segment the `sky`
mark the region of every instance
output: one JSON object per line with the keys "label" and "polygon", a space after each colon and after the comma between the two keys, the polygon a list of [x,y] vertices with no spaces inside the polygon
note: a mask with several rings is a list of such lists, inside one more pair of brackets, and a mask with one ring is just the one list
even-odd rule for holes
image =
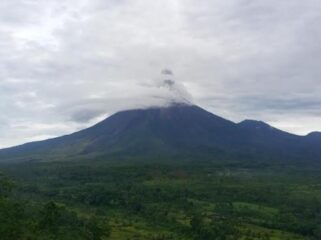
{"label": "sky", "polygon": [[188,101],[216,114],[237,122],[247,119],[261,120],[281,129],[303,136],[312,131],[321,131],[321,1],[317,0],[164,0],[158,1],[140,0],[0,0],[0,148],[67,134],[89,126],[120,110],[164,105],[170,100]]}

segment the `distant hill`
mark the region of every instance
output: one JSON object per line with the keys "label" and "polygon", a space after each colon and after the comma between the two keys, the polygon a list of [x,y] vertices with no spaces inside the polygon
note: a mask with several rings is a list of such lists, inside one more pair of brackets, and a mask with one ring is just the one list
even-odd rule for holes
{"label": "distant hill", "polygon": [[169,155],[173,156],[183,155],[193,157],[193,155],[210,157],[225,156],[242,159],[247,158],[282,159],[286,161],[293,159],[321,161],[321,133],[313,133],[304,137],[291,134],[272,127],[262,121],[246,120],[238,124],[215,115],[195,105],[181,104],[174,104],[168,107],[131,110],[119,112],[91,127],[69,135],[43,141],[29,143],[11,148],[0,150],[0,161],[21,161],[40,160],[44,161],[55,159],[62,160],[66,158],[89,157],[104,155],[131,156],[164,156]]}

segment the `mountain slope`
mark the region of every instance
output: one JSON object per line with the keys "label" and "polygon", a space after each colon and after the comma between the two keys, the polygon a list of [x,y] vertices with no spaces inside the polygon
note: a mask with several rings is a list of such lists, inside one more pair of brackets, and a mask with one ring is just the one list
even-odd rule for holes
{"label": "mountain slope", "polygon": [[115,114],[94,126],[76,133],[53,139],[37,142],[29,143],[0,151],[0,158],[34,155],[51,154],[58,155],[71,155],[95,153],[136,152],[175,152],[179,149],[183,150],[186,147],[206,147],[223,146],[233,141],[232,137],[235,133],[236,127],[234,123],[219,117],[196,106],[184,105],[172,105],[174,106],[163,108],[155,108],[123,111]]}
{"label": "mountain slope", "polygon": [[169,107],[122,111],[115,114],[94,126],[70,135],[43,141],[30,143],[8,149],[0,150],[0,160],[15,159],[24,160],[54,158],[58,159],[69,157],[114,154],[128,156],[139,155],[137,156],[167,154],[205,154],[214,156],[218,153],[237,156],[241,154],[248,156],[263,156],[291,158],[319,158],[321,142],[317,135],[302,137],[290,134],[274,128],[262,122],[247,120],[237,124],[210,113],[197,106],[182,104],[176,104]]}

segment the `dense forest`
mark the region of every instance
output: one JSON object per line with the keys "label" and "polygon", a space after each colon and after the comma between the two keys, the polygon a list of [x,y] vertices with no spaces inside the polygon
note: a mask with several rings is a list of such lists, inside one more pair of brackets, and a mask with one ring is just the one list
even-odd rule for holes
{"label": "dense forest", "polygon": [[0,235],[2,240],[37,239],[90,239],[94,240],[105,239],[126,240],[137,239],[163,240],[167,239],[206,240],[242,239],[247,240],[261,239],[265,240],[321,239],[321,173],[317,169],[299,168],[285,168],[281,166],[246,166],[217,164],[206,161],[185,162],[181,161],[154,163],[120,160],[108,161],[104,159],[97,160],[42,163],[1,164],[0,168],[2,172],[0,183]]}

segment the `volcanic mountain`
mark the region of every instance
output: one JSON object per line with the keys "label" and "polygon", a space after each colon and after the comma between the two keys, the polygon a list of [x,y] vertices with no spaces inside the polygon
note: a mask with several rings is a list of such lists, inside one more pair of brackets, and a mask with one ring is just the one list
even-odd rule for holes
{"label": "volcanic mountain", "polygon": [[171,106],[121,111],[111,116],[99,123],[91,127],[69,135],[43,141],[29,143],[11,148],[0,150],[0,161],[11,160],[25,161],[30,160],[62,159],[69,158],[115,155],[122,156],[144,156],[165,155],[205,156],[209,157],[226,156],[237,158],[260,158],[264,156],[264,159],[306,159],[321,160],[321,134],[314,133],[304,137],[291,134],[272,127],[265,123],[248,119],[238,124],[215,115],[195,105],[183,104],[172,104]]}

